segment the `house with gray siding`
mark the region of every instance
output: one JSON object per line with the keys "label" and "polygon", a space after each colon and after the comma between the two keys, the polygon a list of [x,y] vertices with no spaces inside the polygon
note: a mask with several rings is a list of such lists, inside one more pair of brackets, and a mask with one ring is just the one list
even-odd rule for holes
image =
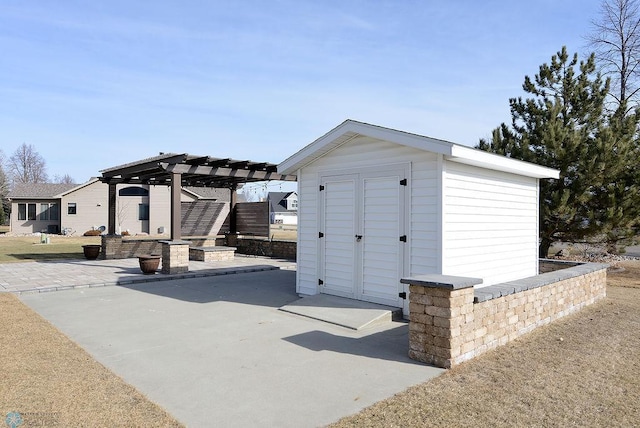
{"label": "house with gray siding", "polygon": [[401,278],[427,274],[438,274],[480,278],[484,286],[532,276],[538,274],[538,207],[539,179],[558,178],[558,171],[492,154],[446,141],[355,121],[347,120],[278,165],[278,173],[298,175],[298,203],[297,292],[302,295],[329,294],[403,308],[408,315],[408,288],[400,282]]}
{"label": "house with gray siding", "polygon": [[297,225],[297,217],[298,197],[296,192],[268,192],[267,200],[269,207],[269,212],[270,224]]}

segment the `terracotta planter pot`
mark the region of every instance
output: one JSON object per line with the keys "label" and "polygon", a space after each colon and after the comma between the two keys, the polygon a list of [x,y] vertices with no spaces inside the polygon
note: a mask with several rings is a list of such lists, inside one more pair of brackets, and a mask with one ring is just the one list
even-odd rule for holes
{"label": "terracotta planter pot", "polygon": [[100,253],[101,249],[101,245],[93,244],[89,245],[83,245],[83,252],[86,259],[91,260],[96,260],[98,257]]}
{"label": "terracotta planter pot", "polygon": [[145,274],[155,274],[160,264],[161,256],[149,255],[145,255],[143,256],[139,256],[139,263],[141,271]]}

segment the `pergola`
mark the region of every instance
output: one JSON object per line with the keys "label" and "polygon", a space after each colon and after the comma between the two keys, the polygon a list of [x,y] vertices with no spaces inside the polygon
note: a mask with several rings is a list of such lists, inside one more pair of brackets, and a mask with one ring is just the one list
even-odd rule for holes
{"label": "pergola", "polygon": [[162,153],[157,156],[110,168],[100,171],[102,175],[99,179],[103,182],[108,184],[108,234],[113,235],[116,230],[116,186],[122,183],[133,184],[162,185],[171,186],[171,240],[181,240],[181,188],[185,186],[226,188],[230,190],[230,230],[233,234],[236,230],[236,221],[234,208],[236,203],[236,190],[240,184],[251,182],[275,180],[286,181],[296,181],[296,175],[288,175],[278,174],[276,164],[246,160],[238,160],[227,158],[216,158],[208,156],[197,156],[188,154]]}

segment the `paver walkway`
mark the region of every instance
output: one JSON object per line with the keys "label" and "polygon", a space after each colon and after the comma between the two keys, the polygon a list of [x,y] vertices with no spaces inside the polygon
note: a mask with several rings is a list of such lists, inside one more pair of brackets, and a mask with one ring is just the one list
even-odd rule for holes
{"label": "paver walkway", "polygon": [[111,285],[120,285],[168,280],[183,279],[279,269],[296,270],[295,262],[264,257],[257,257],[236,255],[232,261],[208,262],[189,261],[189,272],[169,275],[158,273],[154,275],[144,275],[140,270],[137,258],[87,261],[83,260],[46,261],[0,264],[0,292],[4,291],[17,293],[54,291],[84,287],[97,287]]}

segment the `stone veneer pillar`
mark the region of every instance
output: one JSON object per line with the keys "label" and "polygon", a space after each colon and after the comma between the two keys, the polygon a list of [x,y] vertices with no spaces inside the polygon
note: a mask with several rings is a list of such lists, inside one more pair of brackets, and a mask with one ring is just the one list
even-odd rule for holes
{"label": "stone veneer pillar", "polygon": [[161,272],[164,274],[172,274],[188,272],[189,268],[189,242],[180,240],[172,240],[170,241],[160,241],[162,245],[162,265]]}
{"label": "stone veneer pillar", "polygon": [[409,332],[410,358],[440,367],[451,368],[462,355],[473,350],[474,321],[474,285],[482,283],[482,279],[432,274],[402,279],[402,283],[409,284],[410,313]]}
{"label": "stone veneer pillar", "polygon": [[122,236],[118,235],[101,235],[101,250],[100,259],[114,259],[118,258],[118,254],[122,244]]}

